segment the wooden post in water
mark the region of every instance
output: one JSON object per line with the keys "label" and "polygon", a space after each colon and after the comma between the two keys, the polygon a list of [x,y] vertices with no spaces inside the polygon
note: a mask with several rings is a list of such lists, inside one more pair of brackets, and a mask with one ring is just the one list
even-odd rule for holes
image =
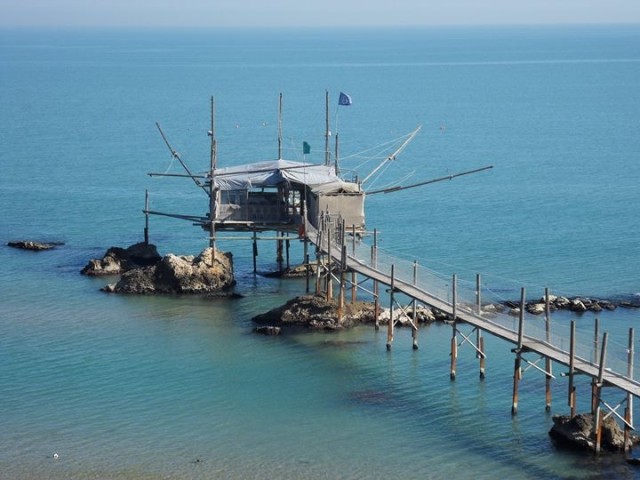
{"label": "wooden post in water", "polygon": [[[624,413],[625,417],[624,438],[624,450],[628,452],[632,447],[631,429],[629,425],[633,425],[633,395],[629,392],[627,392],[626,404]],[[629,327],[628,355],[627,377],[631,380],[633,380],[634,358],[634,329]]]}
{"label": "wooden post in water", "polygon": [[[413,323],[412,328],[412,346],[413,350],[418,350],[418,329],[417,306],[417,300],[414,298],[412,302],[412,319]],[[418,264],[416,260],[414,260],[413,267],[413,285],[417,287],[417,274]]]}
{"label": "wooden post in water", "polygon": [[253,228],[253,273],[256,274],[257,272],[257,258],[258,254],[257,237],[255,226]]}
{"label": "wooden post in water", "polygon": [[148,211],[149,207],[149,197],[148,190],[145,190],[145,212],[144,210],[145,216],[144,238],[144,241],[145,245],[149,245],[149,215]]}
{"label": "wooden post in water", "polygon": [[606,356],[607,340],[608,332],[604,332],[603,337],[598,376],[598,380],[596,392],[596,397],[597,405],[595,413],[594,428],[595,432],[595,452],[599,453],[601,448],[602,430],[602,414],[600,404],[601,392],[603,385],[603,377],[605,368]]}
{"label": "wooden post in water", "polygon": [[[356,301],[357,291],[357,275],[355,271],[356,270],[352,270],[351,275],[351,302],[353,305]],[[352,254],[355,258],[356,246],[356,228],[354,223],[352,226]]]}
{"label": "wooden post in water", "polygon": [[517,415],[519,396],[519,382],[522,378],[521,357],[523,347],[524,319],[526,296],[525,288],[522,287],[521,292],[521,296],[519,318],[518,335],[517,346],[515,350],[516,356],[514,363],[513,388],[512,403],[512,415]]}
{"label": "wooden post in water", "polygon": [[[482,381],[485,377],[485,367],[486,357],[484,347],[484,338],[482,334],[482,330],[479,328],[477,328],[477,347],[478,351],[477,356],[479,358],[480,370],[479,375]],[[476,306],[477,314],[480,318],[482,312],[481,285],[481,275],[477,273],[476,278]]]}
{"label": "wooden post in water", "polygon": [[331,249],[332,241],[332,231],[329,225],[327,236],[327,248],[328,252],[327,257],[326,297],[329,302],[333,299],[333,292],[332,271],[333,267],[332,256],[332,247]]}
{"label": "wooden post in water", "polygon": [[[375,330],[378,331],[379,329],[379,317],[380,313],[379,296],[379,284],[377,280],[374,280],[373,288],[374,294],[374,306],[375,326]],[[377,269],[377,229],[374,229],[373,240],[373,245],[371,248],[371,261],[373,269]]]}
{"label": "wooden post in water", "polygon": [[574,385],[575,363],[575,344],[576,340],[575,325],[575,321],[571,320],[570,341],[569,364],[569,370],[568,401],[568,405],[570,408],[570,416],[573,417],[576,415],[576,389]]}
{"label": "wooden post in water", "polygon": [[394,320],[393,313],[394,299],[395,281],[394,277],[395,273],[394,270],[394,266],[392,263],[391,267],[390,286],[390,308],[388,324],[387,333],[387,342],[386,347],[388,351],[391,350],[392,343],[394,334]]}
{"label": "wooden post in water", "polygon": [[[545,409],[547,412],[551,410],[551,401],[552,395],[551,390],[552,368],[552,362],[549,357],[545,357]],[[549,289],[545,287],[545,336],[547,343],[551,343],[550,331],[551,317]]]}
{"label": "wooden post in water", "polygon": [[[599,354],[599,320],[596,316],[594,323],[594,342],[593,361],[592,359],[594,365],[597,365]],[[596,401],[597,378],[592,376],[591,387],[591,412],[595,417],[595,411],[597,406]]]}
{"label": "wooden post in water", "polygon": [[316,281],[315,292],[318,296],[321,292],[321,270],[322,262],[321,258],[322,254],[321,253],[323,238],[323,229],[322,220],[319,222],[320,226],[320,230],[318,234],[318,243],[316,246],[316,275],[315,273]]}
{"label": "wooden post in water", "polygon": [[342,321],[344,314],[345,295],[346,281],[346,262],[347,258],[346,245],[345,220],[342,220],[341,225],[340,237],[341,247],[340,276],[339,294],[338,305],[338,320],[339,324]]}
{"label": "wooden post in water", "polygon": [[288,271],[290,268],[290,245],[289,232],[286,232],[285,246],[286,258],[286,267]]}
{"label": "wooden post in water", "polygon": [[454,381],[456,377],[457,359],[457,353],[458,349],[457,340],[457,278],[456,274],[453,274],[452,281],[452,327],[451,350],[451,358],[450,379]]}

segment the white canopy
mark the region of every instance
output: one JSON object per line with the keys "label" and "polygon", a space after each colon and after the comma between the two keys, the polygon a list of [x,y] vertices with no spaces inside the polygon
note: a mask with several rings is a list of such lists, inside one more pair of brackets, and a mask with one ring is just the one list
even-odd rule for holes
{"label": "white canopy", "polygon": [[215,186],[222,191],[234,190],[247,190],[251,188],[274,187],[284,182],[306,185],[318,188],[322,186],[332,191],[344,190],[348,191],[357,185],[342,181],[336,174],[333,166],[317,165],[285,160],[281,159],[218,169],[214,172]]}

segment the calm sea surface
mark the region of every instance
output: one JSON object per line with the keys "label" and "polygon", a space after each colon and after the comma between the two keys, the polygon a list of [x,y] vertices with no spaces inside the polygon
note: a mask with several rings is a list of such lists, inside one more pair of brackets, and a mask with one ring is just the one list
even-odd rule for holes
{"label": "calm sea surface", "polygon": [[[148,177],[147,172],[180,172],[153,124],[158,120],[173,146],[194,172],[208,169],[209,98],[215,95],[220,166],[276,158],[278,93],[284,93],[284,157],[302,161],[302,141],[312,144],[307,160],[322,162],[325,89],[332,95],[331,121],[340,134],[342,166],[366,175],[397,140],[420,124],[423,131],[371,187],[429,179],[489,165],[492,171],[367,200],[367,224],[379,230],[381,248],[444,274],[472,280],[479,271],[486,285],[506,299],[517,299],[522,285],[533,298],[547,286],[556,294],[636,298],[640,292],[640,26],[403,30],[167,31],[0,31],[0,479],[398,478],[467,479],[640,478],[640,473],[618,456],[594,456],[557,450],[548,437],[552,414],[566,414],[567,379],[557,375],[551,415],[544,412],[544,376],[530,369],[522,381],[518,416],[510,415],[513,356],[507,343],[487,337],[487,378],[481,383],[472,349],[462,349],[455,383],[448,380],[450,326],[434,325],[420,329],[420,350],[411,351],[410,331],[400,330],[389,354],[385,334],[366,327],[338,334],[306,334],[269,338],[252,335],[250,318],[304,291],[304,283],[253,276],[250,243],[220,241],[221,248],[234,251],[240,300],[109,296],[98,290],[108,280],[80,277],[79,269],[113,245],[126,246],[142,239],[145,188],[150,191],[152,209],[200,215],[207,210],[207,198],[185,179]],[[196,254],[208,244],[204,234],[186,222],[156,217],[151,219],[151,239],[162,253]],[[640,320],[640,310],[621,309],[599,316],[614,343],[625,345],[628,328]],[[59,249],[38,253],[9,249],[6,242],[19,239],[65,242]],[[561,328],[574,318],[582,335],[593,331],[594,315],[557,314],[553,321]],[[275,269],[275,246],[260,244],[259,270]],[[588,379],[578,379],[580,409],[588,409]],[[352,95],[353,106],[334,107],[340,90]],[[613,404],[623,399],[621,392],[609,392]],[[302,248],[296,243],[292,256],[300,261]]]}

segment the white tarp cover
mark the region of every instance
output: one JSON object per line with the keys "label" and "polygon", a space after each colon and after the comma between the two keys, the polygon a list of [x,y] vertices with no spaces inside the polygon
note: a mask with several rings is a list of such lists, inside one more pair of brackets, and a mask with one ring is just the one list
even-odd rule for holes
{"label": "white tarp cover", "polygon": [[215,186],[222,191],[233,190],[247,190],[252,188],[273,187],[286,181],[292,183],[314,186],[326,186],[331,191],[335,191],[353,186],[357,189],[357,185],[341,181],[336,175],[334,167],[330,166],[308,164],[285,160],[274,160],[218,169],[214,172]]}

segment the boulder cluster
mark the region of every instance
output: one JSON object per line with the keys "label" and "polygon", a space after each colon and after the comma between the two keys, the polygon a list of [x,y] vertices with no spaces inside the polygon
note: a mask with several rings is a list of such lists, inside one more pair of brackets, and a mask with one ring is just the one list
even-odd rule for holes
{"label": "boulder cluster", "polygon": [[[608,300],[585,297],[574,297],[570,298],[562,296],[557,296],[549,295],[549,305],[551,311],[566,310],[577,313],[592,312],[601,312],[604,310],[614,310],[620,306],[632,308],[639,308],[640,304],[628,301],[622,302],[616,302],[612,300]],[[536,301],[528,302],[525,304],[525,308],[528,313],[536,315],[545,314],[546,302],[544,296]],[[519,313],[520,305],[516,302],[509,301],[504,303],[504,307],[496,306],[492,307],[494,311],[501,311],[505,307],[510,309],[510,313],[515,315]]]}
{"label": "boulder cluster", "polygon": [[170,254],[160,257],[154,245],[137,244],[125,249],[114,247],[110,248],[102,259],[92,259],[83,269],[81,273],[94,276],[120,274],[120,279],[116,282],[103,287],[103,291],[113,293],[144,294],[185,294],[230,295],[231,289],[235,284],[231,254],[208,248],[197,256],[181,256]]}

